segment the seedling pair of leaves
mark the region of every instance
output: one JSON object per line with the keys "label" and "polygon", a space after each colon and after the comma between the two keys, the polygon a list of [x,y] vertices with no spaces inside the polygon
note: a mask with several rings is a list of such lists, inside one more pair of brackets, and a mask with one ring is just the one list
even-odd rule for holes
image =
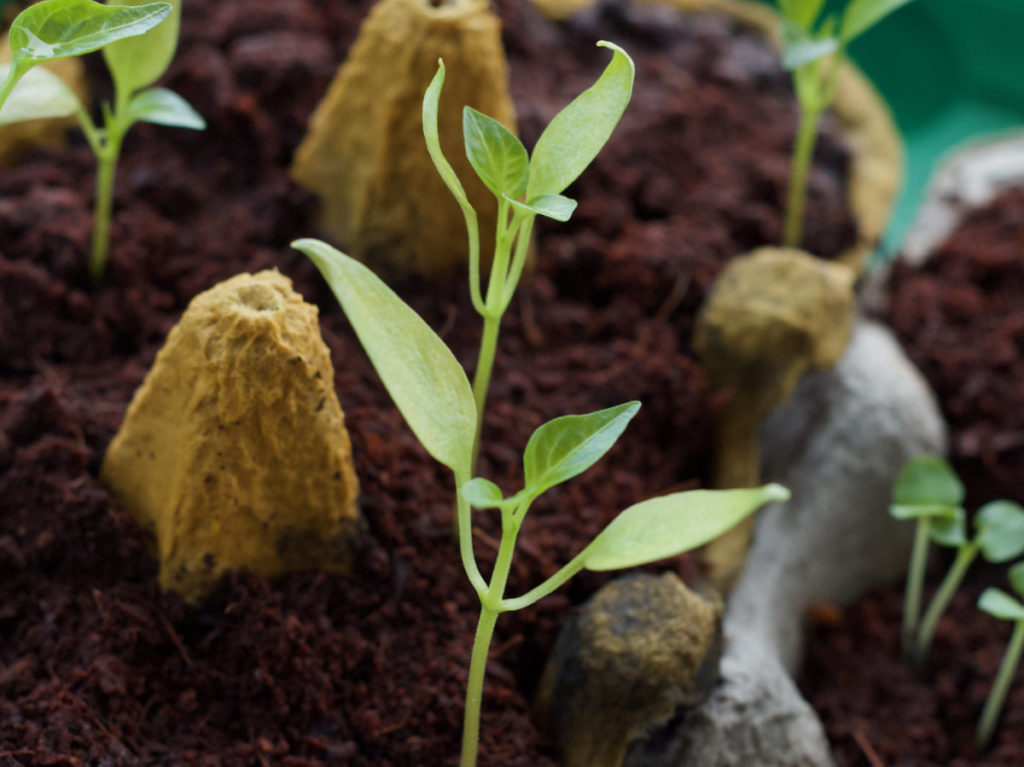
{"label": "seedling pair of leaves", "polygon": [[[997,618],[1013,622],[1014,628],[1002,662],[981,714],[975,736],[975,744],[980,751],[985,750],[991,742],[1003,705],[1024,651],[1024,603],[998,588],[989,587],[981,595],[978,602],[979,608]],[[1019,598],[1024,598],[1024,561],[1011,567],[1008,574],[1010,583]]]}
{"label": "seedling pair of leaves", "polygon": [[[609,43],[600,43],[613,51],[613,60],[596,83],[551,120],[530,157],[518,139],[497,122],[471,109],[464,112],[465,145],[472,166],[498,199],[499,221],[494,258],[485,299],[480,283],[477,217],[457,177],[441,152],[436,116],[445,72],[442,63],[423,100],[424,133],[429,152],[464,213],[470,242],[470,289],[474,306],[484,318],[484,333],[474,387],[448,347],[418,315],[366,267],[323,242],[307,239],[292,244],[315,261],[340,303],[392,399],[427,452],[451,470],[455,478],[458,543],[464,569],[482,604],[467,684],[461,767],[472,767],[476,763],[481,697],[488,650],[498,614],[526,607],[549,594],[582,569],[609,570],[647,563],[697,547],[721,534],[764,504],[788,498],[788,491],[776,484],[748,490],[676,492],[628,507],[560,571],[522,596],[507,599],[504,593],[519,530],[532,502],[547,490],[588,470],[613,446],[641,405],[634,401],[593,413],[559,417],[539,427],[529,439],[523,455],[524,487],[507,498],[493,482],[474,475],[486,391],[497,338],[497,326],[520,278],[533,219],[538,215],[567,219],[575,204],[560,193],[583,171],[606,141],[628,102],[633,82],[633,63],[623,50]],[[489,582],[481,574],[473,548],[471,508],[499,510],[503,529],[498,553]]]}
{"label": "seedling pair of leaves", "polygon": [[[919,666],[926,662],[937,624],[978,553],[991,563],[1005,563],[1024,553],[1024,508],[1012,501],[998,500],[985,504],[974,514],[974,538],[968,538],[965,511],[962,506],[964,495],[963,485],[950,466],[941,457],[921,456],[910,461],[902,470],[894,490],[891,514],[898,519],[916,520],[917,526],[907,585],[903,630],[904,654]],[[956,549],[954,561],[935,594],[919,626],[918,621],[929,542]]]}
{"label": "seedling pair of leaves", "polygon": [[[169,89],[149,87],[164,74],[176,50],[182,1],[144,3],[140,0],[112,0],[106,5],[88,0],[45,0],[24,10],[13,22],[9,34],[12,52],[12,63],[0,69],[0,124],[43,118],[56,118],[76,115],[98,163],[94,225],[90,258],[90,273],[97,282],[102,275],[107,258],[114,177],[123,139],[133,123],[142,122],[201,130],[206,123],[184,99]],[[102,104],[102,127],[98,126],[78,98],[61,79],[36,65],[44,62],[89,53],[101,49],[115,85],[114,105]]]}
{"label": "seedling pair of leaves", "polygon": [[913,0],[851,0],[839,16],[826,13],[826,0],[777,0],[783,19],[781,33],[784,67],[793,72],[794,85],[801,112],[795,143],[788,194],[783,244],[790,247],[799,247],[802,239],[807,179],[821,115],[834,100],[838,83],[838,75],[850,43],[894,12]]}

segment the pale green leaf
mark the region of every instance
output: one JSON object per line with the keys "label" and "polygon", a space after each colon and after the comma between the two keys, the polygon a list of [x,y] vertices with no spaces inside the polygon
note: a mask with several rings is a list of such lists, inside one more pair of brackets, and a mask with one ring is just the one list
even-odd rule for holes
{"label": "pale green leaf", "polygon": [[168,2],[158,2],[132,7],[107,6],[90,0],[46,0],[26,8],[13,22],[9,32],[13,61],[30,64],[89,53],[120,39],[143,34],[161,22],[170,14],[172,7]]}
{"label": "pale green leaf", "polygon": [[524,484],[527,491],[536,496],[556,485],[582,473],[593,465],[613,446],[640,408],[640,403],[634,401],[592,413],[559,417],[540,426],[531,436],[524,453]]}
{"label": "pale green leaf", "polygon": [[[142,88],[150,86],[164,74],[174,56],[178,42],[182,0],[166,0],[173,8],[164,21],[142,35],[123,39],[103,47],[103,55],[119,92],[127,96]],[[107,0],[108,6],[141,6],[149,0]]]}
{"label": "pale green leaf", "polygon": [[521,491],[508,498],[504,498],[498,486],[486,478],[476,477],[463,484],[459,491],[463,498],[475,508],[498,508],[502,509],[515,508],[526,498],[525,492]]}
{"label": "pale green leaf", "polygon": [[423,130],[428,153],[443,180],[464,211],[472,209],[463,187],[454,170],[444,156],[440,143],[438,124],[439,100],[445,77],[445,67],[443,61],[439,61],[438,70],[424,94],[422,106],[422,116]]}
{"label": "pale green leaf", "polygon": [[688,551],[713,540],[759,508],[769,503],[784,501],[790,497],[789,491],[776,483],[757,488],[734,490],[693,490],[651,499],[630,507],[618,515],[583,552],[584,565],[587,569],[600,571],[632,567]]}
{"label": "pale green leaf", "polygon": [[161,88],[152,88],[137,94],[130,102],[129,113],[132,120],[174,127],[202,130],[206,127],[205,120],[184,98],[169,89]]}
{"label": "pale green leaf", "polygon": [[568,221],[578,205],[576,201],[560,194],[545,194],[532,199],[525,204],[506,195],[502,196],[514,206],[533,215],[542,215],[561,222]]}
{"label": "pale green leaf", "polygon": [[987,561],[995,563],[1006,562],[1024,553],[1024,509],[1019,504],[1006,500],[998,500],[986,504],[978,510],[974,518],[974,524],[977,531],[977,540],[982,554]]}
{"label": "pale green leaf", "polygon": [[889,507],[890,514],[897,519],[906,520],[925,518],[950,521],[955,519],[958,515],[963,513],[962,508],[935,504],[931,505],[925,504],[918,505],[908,504],[895,504]]}
{"label": "pale green leaf", "polygon": [[314,261],[338,299],[357,335],[394,402],[427,452],[460,476],[469,476],[476,423],[476,409],[471,387],[463,369],[445,344],[424,321],[368,268],[325,243],[312,239],[300,239],[291,244]]}
{"label": "pale green leaf", "polygon": [[851,41],[878,23],[887,16],[913,1],[911,0],[851,0],[846,9],[841,26],[840,37],[846,42]]}
{"label": "pale green leaf", "polygon": [[1000,619],[1012,621],[1024,620],[1024,605],[1002,590],[990,586],[982,592],[977,604],[980,609]]}
{"label": "pale green leaf", "polygon": [[527,186],[529,159],[526,150],[517,136],[498,121],[466,105],[463,110],[463,131],[465,148],[468,160],[486,187],[497,196],[506,195],[516,199],[523,194]]}
{"label": "pale green leaf", "polygon": [[1019,562],[1009,568],[1008,577],[1011,584],[1017,593],[1024,597],[1024,562]]}
{"label": "pale green leaf", "polygon": [[803,29],[793,24],[784,24],[782,30],[782,37],[783,47],[782,62],[785,69],[792,71],[831,54],[835,53],[839,48],[839,41],[830,37],[812,37]]}
{"label": "pale green leaf", "polygon": [[[80,103],[72,90],[56,75],[46,69],[36,67],[24,74],[0,110],[0,125],[36,119],[67,117],[76,113]],[[0,65],[0,81],[9,75],[10,65]]]}
{"label": "pale green leaf", "polygon": [[938,517],[933,520],[929,528],[929,537],[934,543],[947,547],[958,548],[967,543],[966,512],[961,508],[957,508],[955,516],[951,518]]}
{"label": "pale green leaf", "polygon": [[626,52],[612,43],[602,41],[597,44],[613,50],[613,58],[597,81],[555,116],[538,139],[530,160],[527,200],[546,194],[559,194],[583,172],[607,141],[622,115],[631,97],[635,70],[633,62]]}
{"label": "pale green leaf", "polygon": [[934,505],[958,507],[962,504],[964,497],[963,485],[947,462],[938,456],[924,455],[910,460],[901,471],[893,491],[893,502],[897,505]]}

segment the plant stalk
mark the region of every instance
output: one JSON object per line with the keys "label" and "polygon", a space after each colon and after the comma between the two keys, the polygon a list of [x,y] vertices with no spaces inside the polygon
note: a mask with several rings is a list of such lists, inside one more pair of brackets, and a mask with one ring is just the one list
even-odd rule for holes
{"label": "plant stalk", "polygon": [[901,636],[901,647],[905,659],[910,660],[913,648],[913,643],[920,616],[924,580],[928,553],[930,520],[926,517],[920,517],[917,522],[907,579]]}
{"label": "plant stalk", "polygon": [[1024,651],[1024,620],[1017,620],[1010,641],[989,695],[983,708],[975,736],[975,744],[979,751],[987,749],[995,730],[1007,694]]}
{"label": "plant stalk", "polygon": [[803,225],[806,196],[807,182],[818,130],[818,126],[822,112],[820,109],[810,109],[802,108],[794,149],[787,197],[786,216],[784,228],[783,243],[785,247],[799,247],[803,238]]}
{"label": "plant stalk", "polygon": [[98,165],[96,187],[96,195],[89,267],[90,275],[94,284],[98,284],[101,280],[105,269],[109,248],[112,212],[113,192],[119,148],[107,143],[103,153],[97,157]]}
{"label": "plant stalk", "polygon": [[931,601],[920,626],[914,650],[914,661],[916,665],[923,666],[927,660],[936,627],[979,550],[979,545],[973,542],[961,547],[958,551],[954,562]]}
{"label": "plant stalk", "polygon": [[487,396],[494,363],[502,315],[497,316],[485,315],[477,366],[474,374],[473,391],[477,413],[477,421],[472,454],[472,469],[475,473],[479,453]]}

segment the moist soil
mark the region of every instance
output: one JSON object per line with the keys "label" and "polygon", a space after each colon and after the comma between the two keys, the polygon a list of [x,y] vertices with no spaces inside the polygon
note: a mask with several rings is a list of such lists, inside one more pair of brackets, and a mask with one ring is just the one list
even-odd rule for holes
{"label": "moist soil", "polygon": [[[1024,673],[1020,669],[1005,705],[1001,726],[988,753],[978,755],[972,743],[977,720],[1005,650],[1012,626],[976,609],[976,600],[985,586],[993,585],[1010,592],[1005,567],[975,565],[972,577],[956,597],[937,629],[930,666],[917,674],[899,660],[899,628],[902,617],[902,586],[872,593],[813,633],[801,687],[823,718],[840,767],[890,766],[1018,767],[1024,763]],[[1024,259],[1024,189],[1006,191],[992,203],[971,213],[920,269],[895,263],[889,281],[889,302],[885,317],[933,388],[950,429],[950,458],[966,484],[968,509],[1002,497],[1024,503]],[[934,572],[932,591],[950,563],[947,558]]]}
{"label": "moist soil", "polygon": [[[185,5],[180,51],[164,82],[190,100],[210,124],[204,133],[138,125],[127,139],[118,177],[111,258],[103,285],[93,290],[86,273],[94,162],[76,131],[67,150],[35,153],[0,178],[0,758],[2,764],[435,765],[456,763],[465,679],[476,609],[450,537],[451,480],[421,449],[396,413],[319,274],[288,242],[315,233],[315,199],[290,183],[286,168],[312,110],[352,41],[369,4],[304,0],[189,1]],[[716,402],[689,351],[693,316],[711,280],[728,257],[778,239],[795,110],[788,79],[770,48],[723,18],[682,16],[663,10],[601,9],[556,27],[512,0],[500,4],[521,130],[528,146],[551,116],[596,77],[608,56],[592,44],[605,37],[623,45],[637,58],[637,89],[626,117],[599,160],[569,192],[581,202],[571,224],[539,227],[536,267],[505,321],[484,435],[481,472],[511,492],[521,480],[517,460],[532,430],[546,419],[639,398],[645,407],[600,467],[538,501],[524,529],[508,589],[518,594],[553,572],[625,506],[665,490],[700,486],[708,475],[710,421]],[[270,581],[245,575],[230,576],[202,606],[190,608],[156,588],[153,543],[96,477],[104,451],[168,331],[195,294],[236,273],[278,267],[319,308],[352,441],[368,530],[352,575],[296,574]],[[607,576],[583,575],[534,608],[499,620],[485,691],[481,765],[553,766],[552,746],[529,720],[529,696],[560,624]],[[847,154],[828,120],[812,174],[807,246],[826,258],[852,241],[852,224],[843,206]],[[461,274],[449,280],[404,279],[396,288],[443,335],[464,363],[473,365],[479,327]],[[473,537],[482,560],[495,553],[496,520],[482,513]],[[694,560],[679,558],[660,565],[692,579],[699,568]],[[88,61],[100,97],[105,76],[99,58]]]}

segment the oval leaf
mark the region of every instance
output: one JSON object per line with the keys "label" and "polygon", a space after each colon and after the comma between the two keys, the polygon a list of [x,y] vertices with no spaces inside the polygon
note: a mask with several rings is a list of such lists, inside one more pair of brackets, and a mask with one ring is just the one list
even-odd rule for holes
{"label": "oval leaf", "polygon": [[[43,68],[33,68],[24,74],[0,110],[0,125],[37,119],[66,117],[75,114],[79,107],[79,102],[76,96],[60,77]],[[8,76],[11,65],[0,65],[0,82]]]}
{"label": "oval leaf", "polygon": [[1024,620],[1024,605],[1019,602],[1008,594],[997,588],[989,587],[982,592],[977,604],[980,609],[1000,619],[1013,621]]}
{"label": "oval leaf", "polygon": [[957,548],[967,543],[966,512],[961,508],[956,508],[954,518],[935,518],[929,528],[929,537],[935,543],[946,547]]}
{"label": "oval leaf", "polygon": [[164,20],[172,10],[170,3],[160,2],[131,7],[108,6],[89,0],[45,0],[29,7],[16,17],[9,31],[13,60],[20,63],[30,64],[89,53],[120,39],[143,34]]}
{"label": "oval leaf", "polygon": [[1011,584],[1016,592],[1024,597],[1024,562],[1020,562],[1009,568],[1008,577]]}
{"label": "oval leaf", "polygon": [[691,550],[712,540],[728,530],[750,514],[768,503],[784,501],[790,497],[789,491],[776,483],[757,488],[734,490],[693,490],[651,499],[630,507],[618,515],[583,552],[585,568],[599,571],[625,568],[643,564]]}
{"label": "oval leaf", "polygon": [[471,387],[463,369],[445,344],[424,321],[368,268],[325,243],[312,239],[300,239],[291,244],[313,260],[333,291],[394,402],[427,452],[458,475],[469,476],[476,423],[476,409]]}
{"label": "oval leaf", "polygon": [[206,128],[205,120],[184,98],[169,89],[161,88],[153,88],[141,92],[132,99],[129,106],[129,112],[132,120],[174,127],[202,130]]}
{"label": "oval leaf", "polygon": [[974,523],[981,552],[987,561],[995,563],[1006,562],[1024,553],[1024,509],[1019,504],[1006,500],[997,500],[984,505],[975,515]]}
{"label": "oval leaf", "polygon": [[895,505],[932,505],[957,507],[962,504],[964,497],[963,485],[948,463],[940,457],[931,455],[923,455],[910,460],[901,471],[893,491],[893,501]]}
{"label": "oval leaf", "polygon": [[518,137],[498,121],[466,105],[463,110],[463,131],[465,148],[468,160],[486,187],[497,196],[506,195],[516,199],[524,193],[527,183],[529,162],[527,152]]}
{"label": "oval leaf", "polygon": [[938,505],[900,505],[891,505],[889,509],[891,515],[897,519],[906,520],[925,518],[950,521],[956,519],[958,512],[962,514],[963,510],[958,507],[954,507]]}
{"label": "oval leaf", "polygon": [[526,447],[523,460],[526,491],[535,496],[583,472],[599,460],[616,442],[641,406],[635,401],[588,414],[563,416],[543,424],[533,433]]}
{"label": "oval leaf", "polygon": [[475,508],[497,508],[502,509],[515,508],[525,499],[525,493],[521,491],[508,498],[504,498],[498,486],[486,479],[478,477],[470,480],[462,485],[459,492],[469,504]]}
{"label": "oval leaf", "polygon": [[542,215],[561,222],[568,221],[577,206],[577,201],[559,194],[547,194],[534,198],[525,204],[506,195],[502,196],[515,207],[535,215]]}
{"label": "oval leaf", "polygon": [[613,59],[592,87],[585,91],[553,118],[538,140],[530,160],[527,200],[548,194],[559,194],[583,172],[607,141],[622,115],[631,97],[635,68],[633,62],[622,48],[602,40],[598,45],[613,50]]}
{"label": "oval leaf", "polygon": [[[119,92],[126,96],[151,85],[164,74],[174,56],[178,42],[182,0],[167,0],[173,8],[164,21],[142,35],[123,39],[103,47],[103,55]],[[149,0],[107,0],[108,6],[130,6],[135,7],[145,4]]]}
{"label": "oval leaf", "polygon": [[868,30],[893,12],[906,5],[913,0],[851,0],[846,9],[841,27],[841,36],[845,42],[849,42]]}

